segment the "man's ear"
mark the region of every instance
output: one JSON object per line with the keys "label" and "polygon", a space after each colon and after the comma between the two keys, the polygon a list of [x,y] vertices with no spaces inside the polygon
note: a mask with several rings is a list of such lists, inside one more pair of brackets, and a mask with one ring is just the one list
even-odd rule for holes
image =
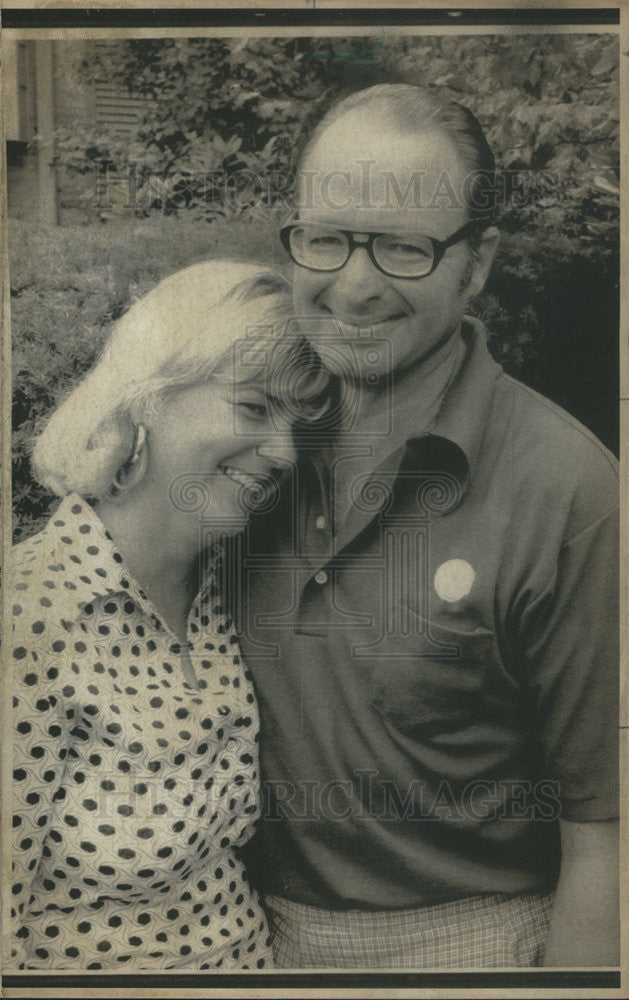
{"label": "man's ear", "polygon": [[485,284],[492,266],[499,242],[500,235],[499,231],[495,226],[491,226],[482,233],[480,244],[476,250],[472,276],[468,288],[471,298],[480,293]]}

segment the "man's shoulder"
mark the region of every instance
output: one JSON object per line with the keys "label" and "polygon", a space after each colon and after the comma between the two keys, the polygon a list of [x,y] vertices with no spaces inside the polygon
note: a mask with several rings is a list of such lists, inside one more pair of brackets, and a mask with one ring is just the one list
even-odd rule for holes
{"label": "man's shoulder", "polygon": [[513,377],[502,372],[496,381],[497,404],[508,409],[503,415],[508,418],[510,433],[522,440],[523,444],[534,449],[536,457],[543,455],[555,457],[563,455],[563,462],[570,461],[576,455],[607,471],[617,479],[618,473],[618,463],[614,456],[592,432],[559,405]]}
{"label": "man's shoulder", "polygon": [[524,481],[531,488],[573,497],[575,504],[585,512],[598,510],[602,513],[616,506],[618,498],[618,464],[615,457],[590,430],[554,402],[502,371],[496,381],[493,407],[489,418],[500,443],[503,455],[515,477]]}

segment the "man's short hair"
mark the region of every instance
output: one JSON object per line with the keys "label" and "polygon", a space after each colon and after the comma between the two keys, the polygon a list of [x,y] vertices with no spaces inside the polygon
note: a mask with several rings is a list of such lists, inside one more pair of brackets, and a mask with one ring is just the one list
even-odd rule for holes
{"label": "man's short hair", "polygon": [[470,180],[466,185],[466,201],[470,218],[492,221],[496,210],[496,172],[494,155],[486,139],[480,122],[466,106],[416,85],[399,83],[376,85],[351,94],[338,102],[327,111],[314,128],[299,158],[298,168],[305,162],[316,143],[330,125],[348,112],[368,108],[371,115],[380,113],[385,121],[403,134],[419,134],[431,131],[440,131],[452,140]]}

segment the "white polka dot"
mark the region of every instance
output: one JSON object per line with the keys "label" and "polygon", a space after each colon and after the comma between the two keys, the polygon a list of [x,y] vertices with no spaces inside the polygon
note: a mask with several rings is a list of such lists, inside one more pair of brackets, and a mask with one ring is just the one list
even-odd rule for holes
{"label": "white polka dot", "polygon": [[443,563],[437,570],[434,577],[434,587],[439,597],[443,600],[450,603],[458,601],[469,593],[475,580],[476,574],[472,567],[467,561],[460,559],[452,559]]}

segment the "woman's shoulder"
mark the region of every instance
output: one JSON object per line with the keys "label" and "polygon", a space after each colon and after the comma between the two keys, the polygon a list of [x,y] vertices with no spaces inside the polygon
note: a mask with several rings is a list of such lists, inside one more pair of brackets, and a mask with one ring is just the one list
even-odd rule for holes
{"label": "woman's shoulder", "polygon": [[57,632],[60,626],[50,589],[45,586],[46,575],[51,572],[46,568],[53,564],[54,550],[46,528],[36,535],[16,545],[11,552],[10,573],[10,587],[12,603],[12,654],[19,677],[20,667],[25,667],[36,657],[40,657],[55,639],[50,632]]}
{"label": "woman's shoulder", "polygon": [[52,640],[51,632],[65,629],[65,624],[76,615],[76,595],[80,585],[81,562],[71,558],[68,542],[69,520],[66,512],[73,500],[69,497],[64,499],[40,532],[14,546],[10,555],[7,589],[11,592],[13,633],[16,643],[30,647]]}
{"label": "woman's shoulder", "polygon": [[56,545],[54,535],[50,530],[50,520],[43,529],[35,535],[20,542],[12,548],[8,565],[9,573],[8,583],[14,595],[14,599],[19,603],[26,604],[40,587],[43,581],[42,576],[46,568],[54,558]]}
{"label": "woman's shoulder", "polygon": [[15,636],[20,638],[22,647],[54,650],[81,621],[88,609],[114,592],[129,590],[130,584],[122,559],[104,525],[90,503],[76,494],[69,494],[61,502],[42,531],[13,547],[7,590],[12,592],[13,608],[13,629]]}
{"label": "woman's shoulder", "polygon": [[[93,541],[95,535],[101,536],[104,532],[103,526],[88,502],[76,494],[68,494],[50,516],[44,528],[35,535],[16,544],[11,551],[12,583],[18,590],[29,591],[42,584],[50,590],[56,589],[55,575],[59,573],[66,588],[72,589],[72,584],[67,582],[82,571],[78,569],[89,551],[85,546]],[[47,584],[41,578],[41,573],[51,581]]]}

